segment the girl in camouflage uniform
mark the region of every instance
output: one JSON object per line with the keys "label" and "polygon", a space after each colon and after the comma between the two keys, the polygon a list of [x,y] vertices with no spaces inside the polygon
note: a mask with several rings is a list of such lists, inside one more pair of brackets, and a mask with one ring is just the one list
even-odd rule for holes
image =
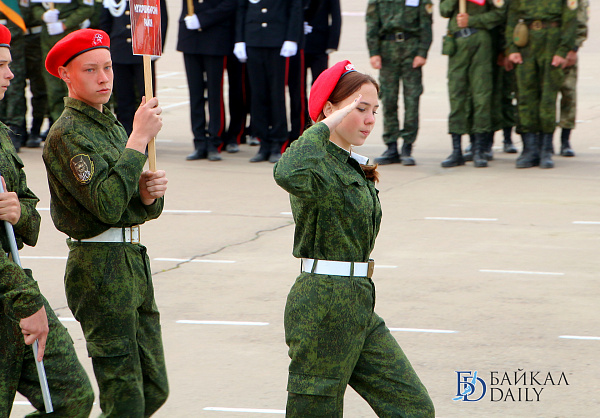
{"label": "girl in camouflage uniform", "polygon": [[375,290],[371,279],[372,265],[369,258],[381,220],[381,209],[375,184],[377,176],[374,166],[365,166],[367,159],[353,152],[350,147],[362,145],[373,128],[378,107],[378,84],[372,77],[354,71],[350,61],[343,61],[322,73],[312,87],[309,102],[309,114],[317,123],[292,144],[275,166],[274,175],[276,182],[289,193],[296,226],[293,255],[302,259],[302,270],[289,294],[285,310],[285,333],[291,359],[289,367],[287,417],[342,417],[344,393],[348,383],[367,401],[379,416],[398,417],[434,417],[434,408],[429,395],[396,341],[381,318],[374,312]]}

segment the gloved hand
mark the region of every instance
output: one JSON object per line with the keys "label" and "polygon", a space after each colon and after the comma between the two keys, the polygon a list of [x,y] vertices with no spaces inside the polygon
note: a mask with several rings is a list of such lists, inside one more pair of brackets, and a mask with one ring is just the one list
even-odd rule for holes
{"label": "gloved hand", "polygon": [[55,22],[53,23],[47,23],[48,34],[51,35],[56,35],[60,34],[64,32],[63,23],[61,22]]}
{"label": "gloved hand", "polygon": [[327,48],[329,49],[326,49],[325,53],[328,55],[332,53],[337,51],[338,50],[331,48]]}
{"label": "gloved hand", "polygon": [[186,16],[184,19],[186,27],[189,30],[197,30],[201,28],[201,26],[197,14],[192,14],[194,15]]}
{"label": "gloved hand", "polygon": [[312,26],[308,24],[309,23],[305,21],[304,24],[304,34],[310,34],[312,32],[313,28]]}
{"label": "gloved hand", "polygon": [[80,29],[85,29],[90,27],[91,26],[91,22],[90,19],[86,19],[79,25],[80,27]]}
{"label": "gloved hand", "polygon": [[45,12],[42,16],[42,20],[46,23],[54,23],[58,22],[58,19],[60,11],[57,9],[50,9]]}
{"label": "gloved hand", "polygon": [[293,56],[297,53],[297,43],[292,41],[284,41],[280,53],[280,55],[287,58]]}
{"label": "gloved hand", "polygon": [[239,61],[243,63],[247,61],[246,45],[245,42],[238,42],[234,44],[234,48],[233,52],[236,57],[237,57]]}

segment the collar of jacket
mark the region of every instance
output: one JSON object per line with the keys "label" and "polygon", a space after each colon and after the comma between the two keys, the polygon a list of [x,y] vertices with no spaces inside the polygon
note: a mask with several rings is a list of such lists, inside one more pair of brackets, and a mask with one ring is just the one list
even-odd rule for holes
{"label": "collar of jacket", "polygon": [[117,123],[117,120],[113,113],[105,106],[103,104],[103,111],[101,112],[89,105],[79,100],[69,97],[65,97],[64,100],[65,107],[69,107],[79,112],[84,114],[90,118],[105,126]]}

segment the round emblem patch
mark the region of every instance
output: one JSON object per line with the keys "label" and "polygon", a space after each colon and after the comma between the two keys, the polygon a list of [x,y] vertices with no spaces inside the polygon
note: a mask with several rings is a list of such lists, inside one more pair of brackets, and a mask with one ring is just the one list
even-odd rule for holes
{"label": "round emblem patch", "polygon": [[78,154],[71,159],[70,164],[73,173],[78,182],[82,184],[88,184],[91,180],[93,176],[94,172],[94,167],[93,163],[88,155],[82,154]]}
{"label": "round emblem patch", "polygon": [[504,0],[493,0],[493,4],[498,8],[502,8],[504,6],[505,2]]}
{"label": "round emblem patch", "polygon": [[569,9],[572,10],[576,10],[578,6],[578,0],[567,0],[567,4]]}
{"label": "round emblem patch", "polygon": [[433,4],[429,3],[427,4],[425,4],[425,9],[428,14],[432,14],[433,12]]}

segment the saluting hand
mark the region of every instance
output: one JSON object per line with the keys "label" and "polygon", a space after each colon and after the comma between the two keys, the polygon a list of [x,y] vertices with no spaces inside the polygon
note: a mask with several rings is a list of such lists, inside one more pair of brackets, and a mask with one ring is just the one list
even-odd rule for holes
{"label": "saluting hand", "polygon": [[19,324],[26,345],[31,345],[38,339],[38,347],[37,360],[42,361],[45,349],[46,342],[49,329],[46,311],[44,305],[42,308],[32,315],[26,318],[20,320]]}
{"label": "saluting hand", "polygon": [[336,127],[340,124],[343,119],[355,109],[356,109],[360,102],[362,95],[359,95],[353,102],[346,106],[342,108],[335,111],[321,121],[329,127],[330,132],[334,131]]}
{"label": "saluting hand", "polygon": [[164,170],[158,170],[154,172],[147,170],[141,173],[139,181],[139,187],[141,200],[144,205],[150,205],[154,203],[155,199],[159,198],[165,195],[167,188],[168,179],[166,178],[166,174]]}
{"label": "saluting hand", "polygon": [[6,186],[5,182],[4,177],[1,177],[2,186],[5,191],[4,193],[0,193],[0,220],[4,221],[8,221],[11,225],[15,225],[20,218],[21,214],[21,207],[18,196],[15,192],[8,192]]}
{"label": "saluting hand", "polygon": [[144,154],[147,145],[158,133],[161,129],[163,124],[161,115],[162,109],[158,104],[158,98],[151,98],[148,102],[144,96],[140,105],[134,116],[133,129],[126,146],[128,148],[134,149]]}

